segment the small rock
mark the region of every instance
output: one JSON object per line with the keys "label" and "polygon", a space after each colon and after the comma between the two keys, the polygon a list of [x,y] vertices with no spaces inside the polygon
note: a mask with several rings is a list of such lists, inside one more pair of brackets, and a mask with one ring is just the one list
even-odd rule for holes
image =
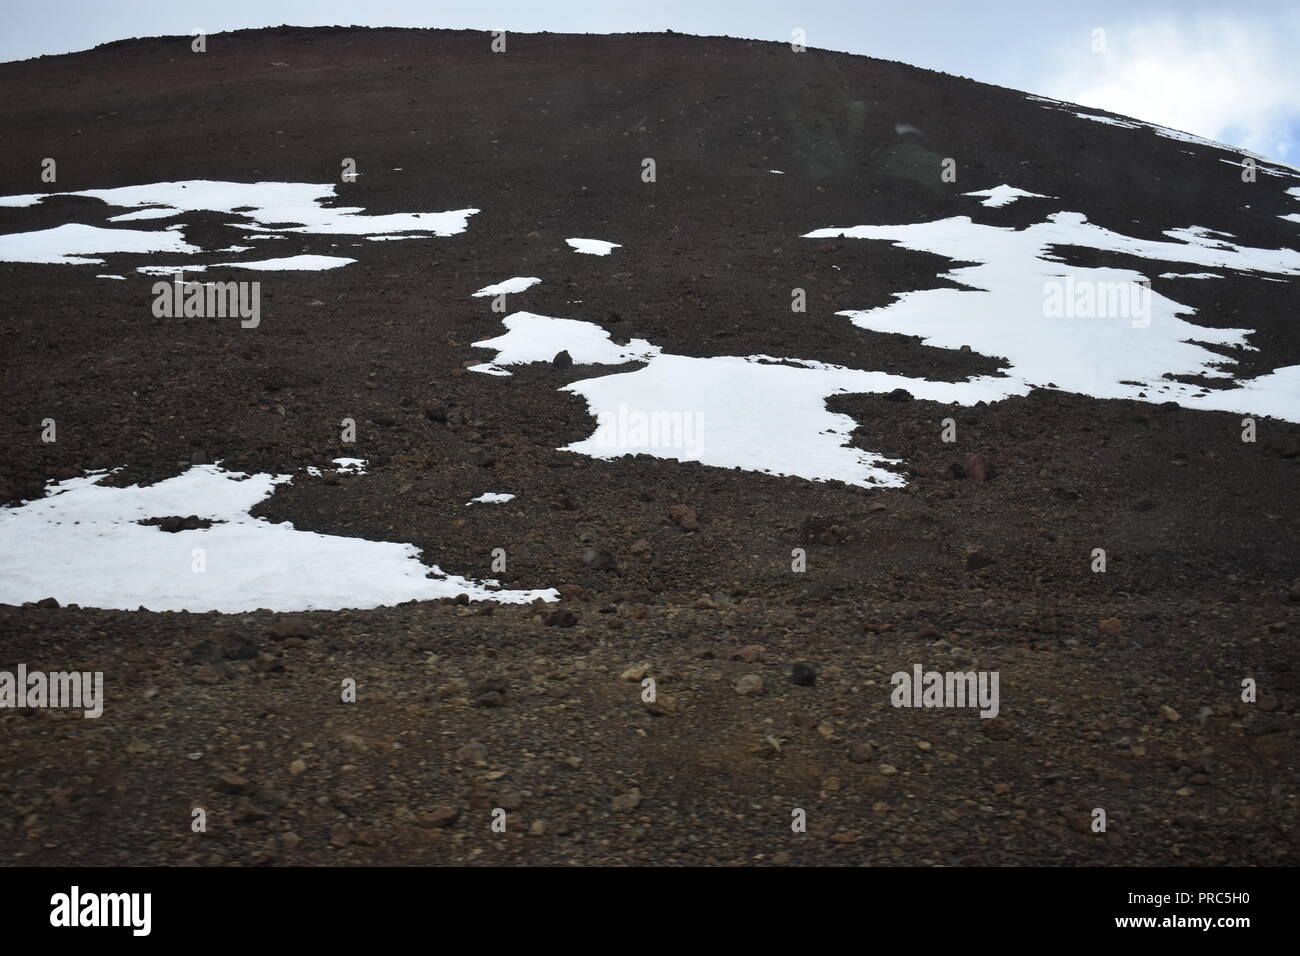
{"label": "small rock", "polygon": [[473,742],[464,745],[457,749],[454,756],[457,762],[464,763],[476,764],[480,765],[486,763],[486,749],[481,743]]}
{"label": "small rock", "polygon": [[582,554],[582,563],[596,570],[611,570],[617,568],[617,563],[614,557],[609,551],[587,547]]}
{"label": "small rock", "polygon": [[992,465],[984,455],[976,453],[968,456],[964,463],[964,472],[967,479],[978,481],[986,481],[996,476],[996,472]]}
{"label": "small rock", "polygon": [[983,733],[992,740],[1006,740],[1012,735],[1012,728],[1008,720],[1001,717],[993,717],[991,718],[981,718],[979,722]]}
{"label": "small rock", "polygon": [[817,672],[811,665],[803,662],[797,662],[792,665],[791,679],[792,683],[801,686],[809,687],[814,686],[817,678]]}
{"label": "small rock", "polygon": [[221,792],[231,794],[247,794],[251,788],[251,782],[246,778],[236,773],[227,773],[218,778],[217,789]]}
{"label": "small rock", "polygon": [[628,792],[618,795],[613,798],[611,806],[614,812],[629,812],[636,809],[642,801],[642,795],[638,788],[631,788]]}
{"label": "small rock", "polygon": [[280,640],[293,637],[307,638],[311,636],[312,632],[309,624],[302,618],[291,616],[285,616],[276,621],[271,627],[268,632],[271,637]]}
{"label": "small rock", "polygon": [[741,677],[735,684],[735,690],[740,694],[746,696],[758,694],[762,692],[764,685],[762,677],[756,674],[748,674]]}
{"label": "small rock", "polygon": [[212,685],[221,683],[224,678],[221,671],[211,665],[205,665],[198,668],[192,676],[193,681],[201,684]]}
{"label": "small rock", "polygon": [[871,761],[875,752],[873,745],[867,742],[855,742],[850,746],[849,753],[849,758],[852,762],[859,763],[867,763]]}
{"label": "small rock", "polygon": [[673,504],[668,510],[670,519],[684,530],[697,530],[699,526],[698,517],[695,510],[689,506],[682,504]]}

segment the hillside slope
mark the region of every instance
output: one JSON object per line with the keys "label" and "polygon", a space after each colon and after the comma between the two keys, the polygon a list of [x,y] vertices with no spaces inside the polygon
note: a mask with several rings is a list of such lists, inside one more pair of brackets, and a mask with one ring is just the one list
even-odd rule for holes
{"label": "hillside slope", "polygon": [[[56,710],[0,711],[0,827],[15,863],[300,863],[1295,864],[1300,416],[1296,175],[1265,161],[1243,182],[1241,153],[1122,120],[895,63],[752,41],[667,35],[512,35],[499,55],[481,32],[286,28],[215,35],[198,55],[185,37],[138,40],[0,67],[3,182],[0,220],[0,329],[5,355],[0,588],[0,668],[103,670],[109,699],[98,721]],[[116,469],[97,489],[170,480],[194,467],[292,479],[172,532],[113,517],[80,539],[29,510],[57,480],[70,502],[85,472]],[[891,675],[914,667],[999,672],[1000,715],[890,706]],[[701,413],[700,456],[597,446],[593,411],[642,408]],[[1093,326],[1041,313],[1044,281],[1149,279],[1153,312]],[[194,281],[260,281],[260,320],[159,317],[153,285],[177,265]],[[256,517],[326,536],[414,546],[382,587],[422,560],[457,579],[437,594],[418,573],[394,593],[349,571],[399,557],[370,549],[323,557],[338,541],[218,538],[267,525]],[[96,548],[127,524],[141,542],[176,545],[146,583]],[[292,204],[230,187],[43,198],[45,194],[197,182],[304,184]],[[540,603],[454,602],[463,579],[549,595]],[[110,251],[91,229],[145,231],[146,252]],[[488,288],[514,277],[540,278],[496,312]],[[968,194],[1006,185],[1033,195],[994,206]],[[209,575],[197,592],[189,546],[209,541]],[[615,242],[607,255],[583,254],[568,239]],[[207,835],[190,831],[192,807],[208,810]],[[237,263],[316,258],[254,272]],[[791,832],[791,809],[807,810],[808,833]],[[171,502],[141,516],[187,519]],[[489,829],[495,807],[510,813],[505,834]],[[343,679],[357,681],[357,703],[339,701]],[[484,492],[514,499],[466,506]]]}

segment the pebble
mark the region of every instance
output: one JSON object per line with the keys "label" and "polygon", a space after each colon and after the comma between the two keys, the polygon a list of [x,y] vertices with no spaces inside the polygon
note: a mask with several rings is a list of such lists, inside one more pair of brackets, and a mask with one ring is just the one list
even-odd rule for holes
{"label": "pebble", "polygon": [[870,762],[874,755],[875,749],[873,745],[867,742],[859,742],[852,743],[849,749],[849,759],[855,763],[866,763]]}
{"label": "pebble", "polygon": [[754,674],[748,674],[741,677],[735,684],[735,689],[739,694],[748,696],[761,693],[764,687],[764,682],[761,676]]}
{"label": "pebble", "polygon": [[674,504],[669,507],[668,513],[671,520],[684,530],[698,530],[699,526],[696,510],[685,504]]}
{"label": "pebble", "polygon": [[791,678],[792,683],[801,686],[809,687],[814,686],[817,678],[817,671],[809,664],[802,662],[795,662],[792,667]]}
{"label": "pebble", "polygon": [[614,812],[629,812],[636,809],[642,801],[642,795],[638,788],[631,788],[628,792],[615,796],[612,801],[612,808]]}

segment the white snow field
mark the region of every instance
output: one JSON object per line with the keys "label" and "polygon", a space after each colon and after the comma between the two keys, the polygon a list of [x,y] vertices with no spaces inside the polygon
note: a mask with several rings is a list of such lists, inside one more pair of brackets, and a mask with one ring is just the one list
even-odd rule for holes
{"label": "white snow field", "polygon": [[985,197],[981,203],[982,206],[997,208],[1005,206],[1021,198],[1055,198],[1003,184],[989,189],[964,193],[962,195],[970,197]]}
{"label": "white snow field", "polygon": [[558,351],[568,350],[577,364],[621,364],[632,361],[646,361],[644,368],[577,381],[563,389],[584,396],[598,424],[593,436],[564,448],[602,459],[642,453],[662,458],[818,480],[836,479],[859,486],[902,486],[903,476],[880,466],[891,461],[845,444],[857,425],[851,417],[826,410],[825,399],[834,394],[908,389],[914,396],[941,402],[993,401],[1029,391],[1023,384],[1007,378],[982,378],[963,383],[948,383],[767,356],[697,358],[667,354],[641,339],[622,347],[612,344],[607,331],[592,323],[519,312],[503,319],[507,334],[474,344],[499,352],[493,362],[474,369],[501,375],[501,366],[550,361]]}
{"label": "white snow field", "polygon": [[[245,238],[283,238],[285,234],[302,233],[395,239],[453,235],[465,231],[469,217],[480,210],[470,208],[445,212],[366,215],[361,207],[328,207],[324,204],[337,198],[332,184],[263,182],[251,183],[193,180],[59,193],[26,194],[0,197],[0,207],[31,207],[52,196],[78,196],[101,200],[108,207],[133,208],[137,211],[109,217],[111,223],[171,218],[190,212],[207,211],[236,215],[253,221],[228,224],[256,233]],[[103,259],[77,258],[90,253],[137,252],[170,252],[192,254],[208,251],[185,243],[174,225],[159,231],[109,229],[74,223],[39,231],[0,236],[0,261],[47,263],[101,263]],[[323,257],[294,257],[260,263],[223,263],[247,268],[276,269],[326,268],[356,260],[343,260],[330,265],[303,265],[298,260]]]}
{"label": "white snow field", "polygon": [[621,244],[601,240],[577,238],[571,238],[564,241],[578,253],[597,255],[609,255],[614,248],[621,248]]}
{"label": "white snow field", "polygon": [[333,256],[304,254],[294,256],[255,261],[216,263],[207,268],[238,268],[259,271],[319,271],[341,267],[356,262],[353,258]]}
{"label": "white snow field", "polygon": [[[1300,223],[1300,213],[1291,213],[1278,217],[1287,221],[1292,222]],[[1300,200],[1300,187],[1288,188],[1287,193],[1297,200]]]}
{"label": "white snow field", "polygon": [[473,297],[495,296],[501,294],[512,294],[522,292],[535,285],[539,284],[542,280],[534,277],[514,277],[482,288],[472,294]]}
{"label": "white snow field", "polygon": [[624,346],[615,345],[607,331],[591,323],[569,319],[548,317],[526,312],[517,312],[501,320],[508,330],[504,335],[472,344],[477,348],[495,349],[498,354],[493,362],[473,366],[470,370],[500,375],[511,374],[501,366],[551,361],[559,351],[568,350],[575,364],[609,364],[614,365],[643,360],[659,353],[659,348],[642,339],[634,339]]}
{"label": "white snow field", "polygon": [[[1250,351],[1250,329],[1213,329],[1188,322],[1195,310],[1151,290],[1150,277],[1211,278],[1215,272],[1160,273],[1155,269],[1083,268],[1064,263],[1070,247],[1121,253],[1140,259],[1284,276],[1300,276],[1300,254],[1293,250],[1252,248],[1231,242],[1229,234],[1197,226],[1165,230],[1166,241],[1138,239],[1097,226],[1076,212],[1058,212],[1024,229],[982,225],[965,216],[905,225],[872,225],[814,230],[806,238],[856,238],[886,241],[969,264],[942,274],[965,288],[896,293],[895,302],[877,309],[839,312],[861,328],[919,336],[931,346],[971,350],[1009,362],[1006,374],[950,383],[769,356],[690,357],[668,354],[643,339],[619,347],[594,323],[518,312],[504,318],[505,334],[473,345],[497,351],[495,359],[472,370],[508,376],[506,367],[548,361],[565,349],[577,364],[646,363],[639,369],[577,381],[564,388],[585,398],[598,426],[589,438],[564,447],[599,459],[639,454],[716,466],[868,486],[905,484],[886,458],[848,445],[856,422],[825,407],[834,394],[887,392],[903,388],[919,399],[966,405],[1026,394],[1035,386],[1060,389],[1105,399],[1135,399],[1300,421],[1300,366],[1285,367],[1247,381],[1233,379],[1234,359],[1211,348]],[[1008,185],[974,193],[992,202],[1033,195]],[[1208,388],[1169,380],[1166,375],[1225,380],[1225,388]]]}
{"label": "white snow field", "polygon": [[814,363],[791,365],[764,356],[695,358],[668,354],[652,358],[643,369],[579,381],[564,388],[585,398],[599,425],[591,437],[564,447],[599,459],[639,454],[813,480],[838,480],[858,486],[904,486],[904,476],[880,466],[899,462],[847,445],[857,424],[852,417],[827,410],[825,400],[835,394],[888,392],[904,387],[916,397],[944,403],[994,401],[1027,391],[1008,379],[982,378],[963,383],[947,383]]}
{"label": "white snow field", "polygon": [[[287,522],[277,524],[250,516],[249,510],[291,479],[290,475],[244,474],[202,464],[154,485],[113,488],[101,484],[104,472],[51,483],[47,497],[0,510],[0,603],[18,604],[51,596],[62,602],[97,608],[241,612],[263,608],[275,611],[364,608],[467,594],[473,599],[512,603],[559,600],[556,590],[501,590],[494,580],[474,581],[421,564],[416,546],[300,531]],[[214,522],[206,529],[169,532],[139,522],[147,518],[191,515]],[[354,459],[338,459],[340,465],[358,462]]]}
{"label": "white snow field", "polygon": [[159,252],[183,254],[202,253],[202,248],[188,244],[181,235],[172,231],[150,231],[105,228],[75,223],[69,223],[48,229],[0,235],[0,261],[29,263],[102,264],[105,260],[94,255],[109,253],[150,253]]}
{"label": "white snow field", "polygon": [[1041,96],[1028,95],[1027,99],[1045,104],[1045,108],[1067,112],[1081,119],[1128,129],[1146,129],[1162,137],[1178,141],[1212,148],[1251,158],[1262,164],[1268,164],[1269,168],[1259,166],[1266,174],[1278,176],[1300,175],[1298,171],[1284,163],[1226,144],[1193,134],[1130,117],[1114,117],[1079,111],[1077,104]]}
{"label": "white snow field", "polygon": [[505,503],[515,499],[516,495],[505,493],[496,493],[486,492],[472,499],[466,503],[466,507],[476,504],[494,504]]}
{"label": "white snow field", "polygon": [[[1184,321],[1195,309],[1136,285],[1151,278],[1143,271],[1067,266],[1061,258],[1071,246],[1207,267],[1300,276],[1300,253],[1289,249],[1261,249],[1236,245],[1201,227],[1166,230],[1172,242],[1137,239],[1094,225],[1076,212],[1058,212],[1022,230],[978,224],[965,216],[914,224],[817,229],[805,238],[836,237],[874,239],[976,265],[955,268],[941,276],[967,287],[897,293],[895,302],[872,310],[839,312],[861,328],[919,336],[929,345],[957,349],[964,345],[986,355],[1008,359],[1008,375],[1028,385],[1055,387],[1095,397],[1175,401],[1188,406],[1300,420],[1300,391],[1292,390],[1297,375],[1281,369],[1253,388],[1241,381],[1224,390],[1209,390],[1164,379],[1165,374],[1228,378],[1233,360],[1205,347],[1209,344],[1249,350],[1250,329],[1213,329]],[[1127,295],[1129,309],[1100,308],[1104,296],[1112,305]],[[1059,316],[1049,309],[1054,294],[1067,306]]]}

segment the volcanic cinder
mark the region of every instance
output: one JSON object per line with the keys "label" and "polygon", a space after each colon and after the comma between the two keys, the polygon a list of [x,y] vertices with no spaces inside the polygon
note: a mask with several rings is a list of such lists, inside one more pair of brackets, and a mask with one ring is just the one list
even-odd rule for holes
{"label": "volcanic cinder", "polygon": [[[199,55],[186,37],[144,39],[0,66],[4,142],[0,149],[0,327],[5,351],[0,492],[0,670],[104,672],[103,716],[0,710],[0,830],[9,864],[546,864],[1295,865],[1297,639],[1300,616],[1300,337],[1295,330],[1300,180],[1294,169],[1174,130],[885,61],[720,37],[511,35],[504,54],[482,32],[286,28],[212,35]],[[892,677],[969,673],[1000,698],[982,711],[938,697],[894,707]],[[258,285],[255,328],[199,305]],[[222,838],[197,838],[185,814],[202,804]],[[156,296],[197,304],[159,315]],[[488,828],[495,807],[510,815],[505,834]],[[791,809],[807,811],[807,833],[791,832]]]}

